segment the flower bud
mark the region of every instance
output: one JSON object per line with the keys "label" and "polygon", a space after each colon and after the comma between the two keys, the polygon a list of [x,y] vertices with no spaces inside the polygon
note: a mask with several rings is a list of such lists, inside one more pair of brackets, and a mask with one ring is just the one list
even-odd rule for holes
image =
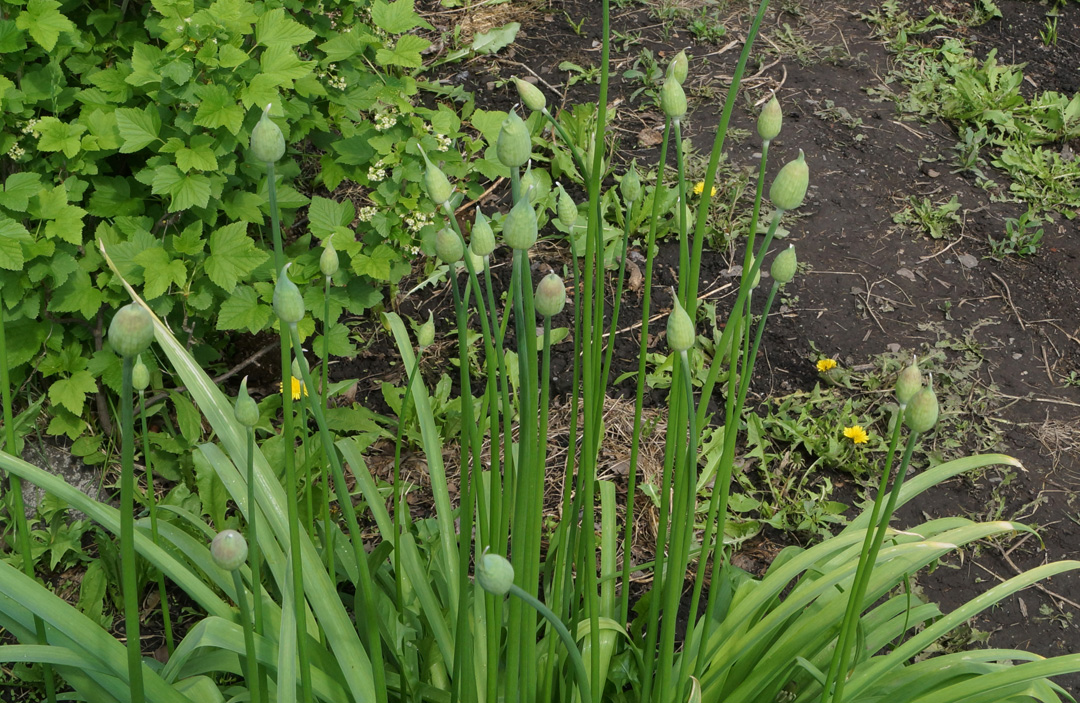
{"label": "flower bud", "polygon": [[666,77],[675,79],[680,85],[684,83],[688,73],[688,59],[685,50],[681,50],[672,60],[669,64],[666,73]]}
{"label": "flower bud", "polygon": [[429,316],[427,321],[420,325],[417,331],[417,344],[422,349],[429,347],[434,342],[435,328],[433,317],[433,313],[429,310]]}
{"label": "flower bud", "polygon": [[272,301],[274,311],[285,324],[296,324],[303,318],[305,311],[305,305],[301,294],[298,288],[288,277],[287,270],[291,265],[291,261],[283,266],[274,290]]}
{"label": "flower bud", "polygon": [[151,315],[141,306],[135,303],[129,303],[116,312],[110,324],[108,335],[108,341],[115,352],[125,358],[133,358],[148,348],[154,337],[154,324]]}
{"label": "flower bud", "polygon": [[620,185],[624,203],[628,205],[637,201],[641,196],[642,191],[640,177],[636,168],[636,164],[633,162],[623,177]]}
{"label": "flower bud", "polygon": [[303,374],[298,356],[293,355],[290,367],[290,372],[293,377],[299,380],[303,383]]}
{"label": "flower bud", "polygon": [[463,258],[462,267],[465,267],[464,261],[464,257],[468,257],[468,260],[472,267],[473,272],[478,273],[483,271],[484,261],[484,257],[477,255],[470,249],[466,248]]}
{"label": "flower bud", "polygon": [[793,210],[801,206],[804,201],[808,186],[809,173],[803,151],[800,150],[798,158],[784,165],[773,181],[770,191],[770,199],[776,208],[786,211]]}
{"label": "flower bud", "polygon": [[239,423],[249,428],[253,427],[258,423],[259,417],[259,411],[256,403],[247,392],[247,375],[242,380],[236,401],[234,405],[234,416]]}
{"label": "flower bud", "polygon": [[922,388],[912,396],[907,405],[904,417],[904,422],[912,432],[922,433],[932,429],[937,422],[939,411],[938,400],[932,388],[928,386]]}
{"label": "flower bud", "polygon": [[764,141],[770,141],[776,138],[781,131],[782,123],[782,110],[775,94],[768,103],[764,106],[759,115],[757,123],[757,128],[760,138]]}
{"label": "flower bud", "polygon": [[493,595],[502,596],[508,593],[514,581],[514,569],[510,562],[502,556],[485,552],[477,561],[475,576],[477,581],[484,590]]}
{"label": "flower bud", "polygon": [[667,339],[669,347],[675,352],[683,352],[693,347],[696,335],[693,322],[682,306],[677,296],[673,294],[674,308],[668,317],[667,326]]}
{"label": "flower bud", "polygon": [[285,153],[286,147],[284,136],[281,129],[268,115],[272,105],[268,104],[264,110],[261,118],[251,132],[250,147],[252,154],[258,161],[270,163],[276,162],[282,158]]}
{"label": "flower bud", "polygon": [[448,179],[441,169],[431,162],[426,153],[420,150],[426,164],[424,179],[425,188],[432,201],[441,206],[448,202],[453,193],[453,189]]}
{"label": "flower bud", "polygon": [[668,77],[662,86],[660,100],[660,106],[665,115],[672,120],[679,121],[685,114],[687,110],[687,101],[684,90],[679,82],[672,77]]}
{"label": "flower bud", "polygon": [[244,536],[235,530],[227,529],[218,533],[211,542],[210,551],[215,565],[224,570],[233,571],[240,568],[246,562],[248,551],[248,546]]}
{"label": "flower bud", "polygon": [[504,220],[503,231],[503,237],[506,244],[516,250],[525,250],[530,248],[535,244],[538,233],[537,217],[534,209],[527,199],[523,198],[516,203]]}
{"label": "flower bud", "polygon": [[516,112],[511,111],[503,122],[496,144],[496,152],[498,160],[504,165],[510,168],[521,167],[529,161],[532,152],[531,139],[527,126]]}
{"label": "flower bud", "polygon": [[565,227],[569,229],[576,224],[578,216],[578,209],[571,196],[563,188],[560,183],[558,186],[559,194],[557,202],[557,217],[560,223]]}
{"label": "flower bud", "polygon": [[529,202],[535,204],[540,196],[540,182],[539,178],[533,170],[530,164],[525,173],[521,178],[519,186],[521,197],[529,200]]}
{"label": "flower bud", "polygon": [[546,98],[541,90],[533,84],[527,81],[514,77],[513,80],[517,89],[522,102],[530,111],[542,112],[546,107]]}
{"label": "flower bud", "polygon": [[921,373],[918,368],[916,359],[913,357],[912,363],[900,372],[895,387],[895,393],[898,403],[902,406],[906,406],[911,400],[922,388],[922,378]]}
{"label": "flower bud", "polygon": [[563,310],[566,300],[566,287],[561,277],[554,273],[550,273],[543,277],[537,286],[535,297],[535,311],[545,317],[551,317],[557,315]]}
{"label": "flower bud", "polygon": [[489,220],[483,215],[479,208],[476,209],[476,215],[470,238],[470,251],[478,256],[484,257],[489,256],[494,251],[496,242]]}
{"label": "flower bud", "polygon": [[789,247],[781,252],[774,259],[770,271],[772,277],[776,283],[782,285],[787,283],[793,279],[797,269],[797,262],[796,253],[793,245],[789,245]]}
{"label": "flower bud", "polygon": [[132,370],[132,382],[133,388],[137,391],[143,391],[149,386],[150,380],[150,375],[148,369],[143,362],[140,353],[137,357]]}
{"label": "flower bud", "polygon": [[339,269],[339,257],[332,243],[332,235],[324,243],[324,249],[320,257],[320,269],[324,276],[328,278],[336,274]]}
{"label": "flower bud", "polygon": [[464,252],[464,248],[461,240],[456,233],[449,228],[443,228],[436,234],[435,241],[435,250],[439,259],[445,263],[454,263],[462,259]]}

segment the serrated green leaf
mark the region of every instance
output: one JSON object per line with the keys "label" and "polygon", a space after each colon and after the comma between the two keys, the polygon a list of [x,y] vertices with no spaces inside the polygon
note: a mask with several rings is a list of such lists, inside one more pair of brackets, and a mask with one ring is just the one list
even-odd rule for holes
{"label": "serrated green leaf", "polygon": [[15,89],[15,84],[5,76],[0,76],[0,108],[4,107],[4,100],[10,90]]}
{"label": "serrated green leaf", "polygon": [[[328,335],[329,345],[329,352],[332,356],[350,358],[358,354],[358,349],[351,341],[348,328],[343,325],[335,325],[330,328]],[[318,357],[322,359],[325,341],[323,335],[318,335],[312,343],[312,348]]]}
{"label": "serrated green leaf", "polygon": [[256,248],[253,240],[246,234],[247,224],[239,221],[218,229],[211,234],[209,242],[210,254],[203,265],[209,278],[227,293],[233,291],[238,281],[247,275],[268,258],[267,253]]}
{"label": "serrated green leaf", "polygon": [[203,224],[201,220],[197,220],[183,230],[179,236],[172,236],[172,248],[176,253],[189,256],[193,256],[201,254],[206,244],[202,238]]}
{"label": "serrated green leaf", "polygon": [[117,108],[116,113],[117,126],[123,143],[120,149],[121,153],[132,153],[144,148],[157,140],[160,132],[161,122],[156,108],[152,105],[148,105],[144,110],[129,108]]}
{"label": "serrated green leaf", "polygon": [[511,22],[501,27],[495,28],[487,32],[475,35],[471,47],[473,51],[479,54],[493,54],[514,41],[520,29],[520,24],[516,22]]}
{"label": "serrated green leaf", "polygon": [[180,260],[173,260],[162,247],[153,247],[140,252],[135,258],[135,262],[144,267],[144,296],[148,301],[156,298],[166,292],[170,285],[182,286],[186,282],[187,272],[184,262]]}
{"label": "serrated green leaf", "polygon": [[175,154],[176,162],[181,171],[187,172],[193,169],[204,171],[214,171],[218,169],[218,162],[212,147],[214,140],[210,137],[203,135],[194,138],[188,146],[181,147]]}
{"label": "serrated green leaf", "polygon": [[27,31],[33,39],[47,51],[53,51],[61,32],[76,33],[76,27],[69,19],[58,11],[61,3],[51,0],[29,0],[24,11],[16,18],[16,26],[20,29]]}
{"label": "serrated green leaf", "polygon": [[242,125],[244,116],[244,109],[236,103],[228,88],[222,85],[208,84],[197,87],[195,91],[201,101],[194,120],[195,125],[211,128],[226,127],[234,136],[238,133]]}
{"label": "serrated green leaf", "polygon": [[101,291],[94,287],[89,275],[84,269],[80,268],[73,272],[65,284],[54,291],[49,302],[48,310],[55,312],[79,312],[86,319],[93,319],[101,305],[103,301],[103,295]]}
{"label": "serrated green leaf", "polygon": [[244,191],[234,190],[223,201],[222,206],[226,214],[230,219],[249,223],[264,223],[265,217],[261,210],[262,200],[256,194]]}
{"label": "serrated green leaf", "polygon": [[77,415],[81,415],[83,408],[86,394],[96,392],[97,386],[92,374],[87,370],[81,370],[66,378],[55,381],[49,388],[49,398],[51,403],[62,406]]}
{"label": "serrated green leaf", "polygon": [[289,85],[289,81],[301,78],[312,72],[315,61],[301,61],[292,47],[282,44],[274,44],[266,48],[261,56],[260,63],[262,73],[272,77],[280,85]]}
{"label": "serrated green leaf", "polygon": [[72,440],[77,438],[85,432],[87,426],[86,422],[82,420],[80,416],[73,414],[62,407],[52,407],[53,417],[48,426],[47,431],[48,435],[57,436],[63,434],[67,436]]}
{"label": "serrated green leaf", "polygon": [[325,53],[327,61],[336,62],[343,62],[362,52],[366,46],[370,44],[372,38],[355,30],[348,33],[338,34],[331,39],[319,45],[318,49]]}
{"label": "serrated green leaf", "polygon": [[422,64],[421,52],[430,45],[430,41],[414,35],[402,35],[398,40],[393,50],[379,49],[376,53],[376,61],[383,66],[395,65],[407,68],[420,68]]}
{"label": "serrated green leaf", "polygon": [[257,43],[264,46],[283,45],[291,47],[308,42],[315,36],[314,32],[287,16],[284,9],[278,8],[266,12],[259,18],[255,25],[255,34]]}
{"label": "serrated green leaf", "polygon": [[372,19],[376,26],[391,34],[401,34],[416,27],[433,28],[414,11],[414,0],[397,0],[397,2],[390,3],[383,0],[375,0],[371,8]]}
{"label": "serrated green leaf", "polygon": [[390,281],[392,265],[400,261],[402,257],[390,247],[384,244],[380,244],[368,255],[360,254],[352,259],[352,268],[354,273],[368,276],[378,281]]}
{"label": "serrated green leaf", "polygon": [[247,53],[237,46],[230,44],[221,44],[219,46],[217,59],[220,66],[224,68],[236,68],[251,58]]}
{"label": "serrated green leaf", "polygon": [[26,228],[20,223],[0,214],[0,267],[10,270],[17,271],[22,270],[25,261],[23,243],[29,243],[33,240]]}
{"label": "serrated green leaf", "polygon": [[13,53],[22,51],[26,49],[25,35],[18,28],[14,20],[4,19],[0,21],[0,53]]}
{"label": "serrated green leaf", "polygon": [[194,71],[194,67],[192,61],[178,57],[162,67],[160,72],[163,77],[168,78],[178,85],[183,87],[191,78]]}
{"label": "serrated green leaf", "polygon": [[45,226],[45,236],[50,239],[56,237],[76,246],[83,246],[83,217],[88,213],[83,209],[74,205],[65,205],[55,217],[47,222]]}
{"label": "serrated green leaf", "polygon": [[161,60],[162,50],[144,43],[137,42],[132,49],[132,57],[131,62],[132,72],[124,79],[129,85],[140,86],[150,83],[160,82],[161,76],[157,68],[157,63]]}
{"label": "serrated green leaf", "polygon": [[218,312],[217,329],[222,330],[246,330],[253,334],[262,330],[270,320],[271,314],[270,306],[260,302],[254,289],[248,286],[240,286],[235,288],[231,294],[222,304]]}
{"label": "serrated green leaf", "polygon": [[6,180],[4,189],[0,194],[0,205],[18,212],[26,212],[30,198],[37,194],[41,187],[40,174],[25,172],[11,174]]}
{"label": "serrated green leaf", "polygon": [[85,125],[64,123],[56,118],[49,116],[40,119],[37,128],[40,134],[38,142],[38,150],[51,152],[62,151],[68,158],[72,158],[79,153],[81,146],[81,136],[87,129]]}
{"label": "serrated green leaf", "polygon": [[174,392],[169,395],[176,411],[177,424],[183,437],[191,444],[197,443],[202,436],[202,420],[201,415],[190,400],[182,394]]}
{"label": "serrated green leaf", "polygon": [[174,166],[166,165],[155,169],[152,185],[152,193],[157,194],[168,194],[171,198],[167,212],[175,212],[193,207],[206,207],[211,193],[210,180],[202,174],[191,173],[185,174]]}
{"label": "serrated green leaf", "polygon": [[315,195],[312,199],[308,214],[308,218],[312,234],[320,239],[324,239],[340,227],[349,226],[355,217],[355,208],[351,201],[338,202]]}
{"label": "serrated green leaf", "polygon": [[241,101],[245,108],[249,109],[253,106],[264,106],[268,104],[280,104],[280,96],[277,80],[268,74],[259,73],[241,91]]}

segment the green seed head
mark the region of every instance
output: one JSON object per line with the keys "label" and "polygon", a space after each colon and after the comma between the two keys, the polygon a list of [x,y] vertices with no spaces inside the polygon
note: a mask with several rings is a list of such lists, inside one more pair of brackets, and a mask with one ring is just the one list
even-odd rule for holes
{"label": "green seed head", "polygon": [[895,387],[895,393],[898,403],[902,406],[906,406],[911,400],[922,388],[922,377],[917,365],[917,360],[913,358],[912,363],[900,372]]}
{"label": "green seed head", "polygon": [[578,209],[571,196],[567,193],[560,183],[558,186],[559,194],[556,213],[559,221],[563,226],[569,229],[576,224],[578,216]]}
{"label": "green seed head", "polygon": [[770,101],[766,104],[760,113],[757,124],[757,128],[760,138],[764,141],[770,141],[776,138],[781,131],[782,123],[782,110],[775,94]]}
{"label": "green seed head", "polygon": [[448,202],[453,194],[453,189],[448,179],[442,170],[432,163],[425,153],[421,149],[421,153],[426,163],[426,168],[424,178],[424,184],[427,192],[432,201],[439,205],[443,205]]}
{"label": "green seed head", "polygon": [[668,66],[666,76],[674,79],[680,84],[684,83],[688,73],[688,57],[683,49],[672,59]]}
{"label": "green seed head", "polygon": [[636,168],[636,163],[632,163],[623,177],[620,185],[624,203],[628,204],[636,202],[641,196],[642,191],[640,177]]}
{"label": "green seed head", "polygon": [[329,278],[336,274],[339,269],[339,257],[333,245],[331,235],[324,243],[324,249],[320,257],[320,269],[324,276]]}
{"label": "green seed head", "polygon": [[667,327],[667,339],[669,347],[674,351],[681,352],[688,350],[695,344],[695,330],[693,322],[679,301],[677,296],[673,293],[674,307],[668,318]]}
{"label": "green seed head", "polygon": [[934,427],[938,419],[939,409],[938,400],[931,386],[920,388],[910,399],[905,410],[904,421],[911,431],[920,433],[928,431]]}
{"label": "green seed head", "polygon": [[565,285],[561,277],[554,273],[550,273],[543,277],[537,286],[535,297],[535,310],[544,317],[551,317],[557,315],[563,310],[566,300],[566,290]]}
{"label": "green seed head", "polygon": [[292,263],[287,263],[281,270],[272,298],[274,311],[285,324],[296,324],[303,318],[305,311],[305,305],[301,294],[298,288],[288,277],[287,270]]}
{"label": "green seed head", "polygon": [[797,262],[796,253],[793,245],[789,245],[789,247],[778,254],[774,259],[771,268],[770,273],[775,282],[781,285],[788,283],[793,279],[797,269]]}
{"label": "green seed head", "polygon": [[542,112],[546,107],[546,99],[542,91],[535,85],[527,81],[515,77],[513,79],[522,102],[530,111]]}
{"label": "green seed head", "polygon": [[537,217],[534,209],[527,199],[522,198],[514,206],[504,220],[503,235],[505,243],[513,249],[518,250],[527,250],[535,244],[538,233]]}
{"label": "green seed head", "polygon": [[264,110],[261,118],[252,131],[250,139],[250,148],[253,155],[258,161],[273,163],[281,159],[285,153],[286,147],[284,136],[281,129],[268,115],[272,105],[268,104]]}
{"label": "green seed head", "polygon": [[150,380],[150,374],[148,369],[143,362],[140,353],[137,357],[132,370],[132,380],[133,388],[137,391],[143,391],[149,386]]}
{"label": "green seed head", "polygon": [[526,164],[531,157],[531,138],[527,126],[516,112],[511,111],[503,123],[496,144],[496,152],[498,160],[504,165],[510,168],[520,167]]}
{"label": "green seed head", "polygon": [[259,417],[259,411],[256,403],[249,394],[247,388],[247,376],[245,376],[241,383],[239,391],[234,407],[234,416],[239,423],[249,428],[253,427],[258,423]]}
{"label": "green seed head", "polygon": [[475,576],[477,581],[485,591],[493,595],[502,596],[508,593],[514,581],[514,570],[510,562],[505,558],[495,554],[485,553],[477,561]]}
{"label": "green seed head", "polygon": [[113,350],[123,358],[133,358],[148,348],[154,337],[154,324],[151,315],[141,306],[135,303],[129,303],[116,312],[109,327],[108,339]]}
{"label": "green seed head", "polygon": [[662,110],[667,117],[675,121],[680,121],[687,111],[687,100],[681,84],[673,77],[669,76],[662,85],[660,104]]}
{"label": "green seed head", "polygon": [[773,181],[770,191],[770,198],[774,206],[781,210],[788,211],[796,209],[801,206],[804,201],[808,186],[809,174],[803,151],[800,150],[798,158],[784,165]]}
{"label": "green seed head", "polygon": [[420,325],[417,331],[417,344],[422,349],[429,347],[433,343],[435,334],[435,327],[433,319],[433,313],[429,311],[429,316],[427,321]]}
{"label": "green seed head", "polygon": [[440,260],[446,263],[454,263],[462,259],[464,252],[464,248],[461,240],[456,233],[449,228],[443,228],[436,234],[435,243],[436,254]]}
{"label": "green seed head", "polygon": [[229,529],[218,533],[211,542],[210,551],[215,565],[224,570],[233,571],[240,568],[246,562],[248,551],[248,546],[244,537],[237,531]]}
{"label": "green seed head", "polygon": [[477,207],[474,224],[471,232],[470,245],[470,251],[478,256],[484,257],[489,256],[493,253],[496,244],[494,235],[489,221]]}

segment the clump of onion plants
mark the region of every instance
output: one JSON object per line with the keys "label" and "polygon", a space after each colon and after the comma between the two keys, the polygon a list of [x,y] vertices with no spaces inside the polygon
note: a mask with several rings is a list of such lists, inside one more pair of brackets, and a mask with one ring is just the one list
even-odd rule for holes
{"label": "clump of onion plants", "polygon": [[[898,380],[889,452],[874,502],[839,534],[810,548],[786,548],[759,579],[733,566],[725,534],[740,420],[774,296],[798,274],[795,248],[772,249],[782,215],[804,204],[813,158],[791,152],[767,191],[773,210],[763,236],[757,237],[770,146],[784,128],[778,100],[770,100],[760,115],[761,161],[741,279],[720,338],[705,358],[698,336],[699,286],[709,200],[740,82],[768,2],[761,1],[736,67],[709,159],[696,216],[688,210],[682,132],[690,111],[682,84],[694,67],[684,53],[670,65],[660,97],[666,121],[659,163],[674,151],[677,178],[646,183],[634,164],[617,176],[617,193],[604,191],[609,49],[606,0],[596,127],[588,144],[574,142],[538,87],[517,81],[527,115],[507,113],[494,152],[509,176],[509,206],[504,216],[477,211],[466,234],[458,217],[464,196],[426,153],[422,182],[445,222],[433,244],[447,271],[454,318],[417,324],[415,338],[401,315],[385,311],[381,321],[394,339],[406,380],[397,428],[390,486],[369,471],[362,440],[334,433],[326,368],[312,370],[302,348],[309,313],[303,288],[321,284],[324,299],[345,274],[332,241],[322,241],[314,284],[284,256],[273,175],[288,146],[267,108],[252,136],[251,152],[266,175],[274,250],[273,303],[280,333],[282,402],[259,405],[242,382],[237,399],[225,395],[130,286],[132,301],[110,326],[109,343],[123,361],[121,510],[93,500],[60,479],[2,453],[0,467],[64,500],[120,538],[126,602],[135,602],[135,560],[145,560],[200,610],[163,665],[140,653],[137,609],[127,608],[127,646],[30,577],[0,561],[0,622],[21,644],[0,646],[0,659],[48,663],[83,701],[274,701],[595,702],[749,701],[937,703],[1068,697],[1047,677],[1080,669],[1079,655],[1045,659],[1021,651],[991,650],[924,657],[937,640],[987,607],[1043,578],[1079,567],[1077,562],[1048,564],[1004,582],[947,615],[901,586],[910,575],[973,540],[1029,529],[1015,523],[942,518],[899,529],[892,516],[909,499],[966,470],[1017,461],[1001,454],[964,458],[908,477],[919,435],[933,428],[938,411],[931,381],[913,364]],[[645,382],[653,296],[654,258],[646,259],[627,504],[620,515],[617,485],[598,475],[618,309],[607,310],[604,201],[615,201],[628,215],[650,206],[645,252],[652,253],[667,192],[675,192],[680,270],[663,331],[673,362],[654,562],[635,565],[630,558]],[[194,450],[228,495],[239,530],[216,533],[183,510],[160,511],[156,520],[134,519],[131,503],[131,372],[152,339],[211,427],[214,437]],[[561,448],[561,520],[545,536],[543,498],[554,448],[548,445],[553,319],[573,329],[569,447]],[[533,132],[549,125],[569,148],[587,200],[579,203],[560,185],[552,213],[540,212],[522,170],[533,156]],[[448,443],[440,433],[419,361],[442,333],[456,345],[461,431]],[[529,257],[551,214],[568,230],[585,214],[584,256],[535,281]],[[413,516],[401,476],[406,414],[415,418],[433,506],[430,515]],[[702,437],[714,396],[721,402],[714,421],[726,429],[713,475],[702,477]],[[510,288],[497,296],[491,266],[500,258],[511,261]],[[324,477],[322,520],[314,521],[310,493],[315,471]],[[715,485],[700,522],[698,486],[705,477]],[[646,574],[649,586],[631,607],[631,581]],[[699,386],[690,372],[699,363],[707,369]],[[624,268],[619,267],[614,306],[619,305]],[[769,283],[764,301],[755,300],[760,283]]]}

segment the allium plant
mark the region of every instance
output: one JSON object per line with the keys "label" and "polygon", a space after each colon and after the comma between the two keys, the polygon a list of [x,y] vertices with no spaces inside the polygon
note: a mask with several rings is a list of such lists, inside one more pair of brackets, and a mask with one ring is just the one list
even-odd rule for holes
{"label": "allium plant", "polygon": [[[2,453],[0,467],[49,491],[121,538],[129,648],[27,575],[0,561],[0,622],[21,644],[0,646],[0,660],[48,663],[84,701],[463,701],[545,703],[556,701],[750,701],[935,703],[1068,698],[1047,677],[1080,669],[1080,654],[1046,659],[1022,651],[988,650],[923,657],[935,642],[967,619],[1042,578],[1080,567],[1078,562],[1048,564],[1004,582],[948,615],[900,584],[921,568],[974,540],[1029,529],[1015,523],[943,518],[896,530],[891,517],[909,499],[966,470],[1017,461],[1001,454],[960,459],[907,478],[918,437],[936,423],[937,399],[915,364],[899,377],[889,453],[875,501],[839,534],[809,549],[787,548],[759,579],[733,566],[724,536],[740,419],[772,301],[798,268],[792,247],[774,255],[766,301],[756,307],[753,296],[782,214],[802,206],[811,174],[802,152],[782,168],[768,191],[774,210],[764,237],[756,238],[769,146],[783,128],[779,103],[770,100],[759,121],[761,163],[739,290],[699,388],[689,372],[700,351],[695,321],[708,204],[739,84],[768,2],[761,1],[734,73],[706,172],[696,219],[687,207],[682,135],[688,105],[680,83],[691,69],[684,56],[671,66],[660,98],[666,121],[659,163],[673,147],[679,171],[674,185],[659,177],[649,201],[635,166],[623,174],[616,199],[627,213],[652,202],[646,253],[654,251],[664,192],[675,187],[680,274],[665,332],[675,362],[669,397],[655,562],[633,565],[630,548],[652,299],[653,258],[646,259],[629,492],[620,529],[615,484],[597,477],[612,356],[599,331],[607,314],[603,211],[609,31],[605,0],[598,116],[591,144],[575,144],[536,87],[518,82],[530,119],[509,113],[495,150],[510,174],[511,209],[502,221],[500,250],[491,219],[478,212],[468,242],[455,215],[462,196],[427,154],[423,184],[446,218],[435,248],[448,269],[456,321],[461,427],[455,445],[443,446],[418,358],[438,334],[432,321],[419,326],[415,348],[404,320],[392,311],[384,315],[407,374],[401,417],[415,412],[434,505],[432,516],[414,521],[400,481],[403,426],[397,427],[393,485],[383,487],[368,470],[358,440],[334,436],[327,422],[327,375],[318,384],[300,346],[305,297],[289,278],[278,225],[272,168],[286,149],[265,113],[251,151],[266,164],[277,277],[274,299],[281,339],[282,388],[297,374],[309,395],[298,411],[286,391],[278,430],[269,430],[244,383],[238,399],[227,398],[130,286],[133,303],[110,326],[110,343],[124,357],[122,510],[94,501],[60,479]],[[196,449],[227,490],[247,534],[214,531],[185,515],[131,520],[132,363],[152,338],[214,430],[215,440]],[[551,321],[568,303],[562,275],[533,281],[528,251],[545,232],[520,173],[532,155],[532,132],[548,123],[569,147],[589,201],[578,206],[560,187],[554,215],[568,229],[586,212],[585,256],[571,261],[574,359],[569,443],[562,472],[562,520],[542,548],[543,495],[549,463]],[[162,666],[140,654],[134,598],[135,557],[147,561],[204,612]],[[296,465],[299,451],[316,458],[342,519],[301,525]],[[697,523],[702,431],[713,393],[723,398],[723,445],[703,525]],[[492,284],[491,257],[512,257],[511,285],[500,308]],[[479,327],[483,373],[475,380],[470,362],[470,324]],[[443,450],[457,451],[458,478],[452,502]],[[331,242],[323,242],[324,297],[336,268]],[[630,581],[634,572],[649,572],[651,586],[632,603]],[[318,452],[298,447],[312,422],[318,433]],[[267,460],[281,454],[284,476]],[[899,463],[893,458],[907,427]]]}

